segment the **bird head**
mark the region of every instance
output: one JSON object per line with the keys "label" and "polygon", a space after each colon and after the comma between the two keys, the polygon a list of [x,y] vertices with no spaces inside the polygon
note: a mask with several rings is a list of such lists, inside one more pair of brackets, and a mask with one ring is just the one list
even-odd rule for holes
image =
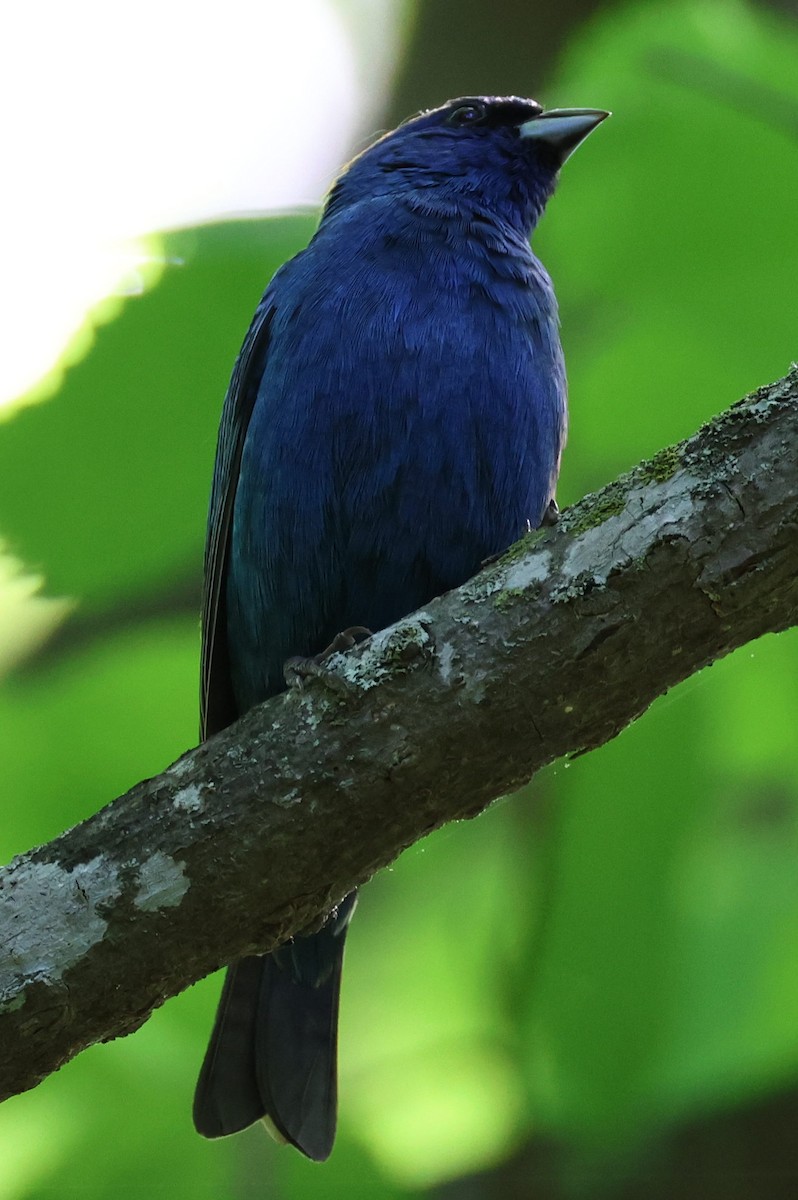
{"label": "bird head", "polygon": [[376,196],[417,194],[422,203],[438,210],[466,205],[489,211],[529,232],[537,221],[555,187],[560,168],[577,146],[610,114],[603,110],[585,109],[544,110],[536,101],[514,97],[465,97],[414,116],[374,143],[350,163],[332,188],[325,210],[325,218],[356,202]]}

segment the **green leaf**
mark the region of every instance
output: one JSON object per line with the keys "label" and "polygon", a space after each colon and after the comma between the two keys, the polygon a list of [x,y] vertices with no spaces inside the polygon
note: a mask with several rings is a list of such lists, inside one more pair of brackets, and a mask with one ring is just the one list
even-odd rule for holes
{"label": "green leaf", "polygon": [[0,529],[12,552],[46,577],[48,593],[78,598],[86,612],[107,609],[121,600],[173,587],[176,580],[198,580],[218,418],[232,366],[259,297],[279,265],[306,244],[316,224],[314,215],[300,215],[222,222],[150,238],[152,253],[162,261],[162,274],[151,289],[124,301],[102,306],[91,318],[91,335],[78,340],[84,355],[67,368],[60,391],[50,399],[22,408],[0,427],[0,478],[4,479]]}

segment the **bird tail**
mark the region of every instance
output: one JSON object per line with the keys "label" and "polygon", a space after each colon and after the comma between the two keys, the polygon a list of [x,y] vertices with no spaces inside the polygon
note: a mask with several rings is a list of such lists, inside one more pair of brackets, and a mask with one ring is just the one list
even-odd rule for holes
{"label": "bird tail", "polygon": [[321,1162],[330,1155],[335,1137],[337,1100],[337,1025],[341,974],[346,933],[356,900],[355,892],[345,899],[319,932],[298,936],[270,955],[244,958],[228,968],[212,1034],[196,1087],[193,1116],[198,1133],[213,1138],[235,1133],[262,1119],[277,1138],[290,1143],[310,1158]]}

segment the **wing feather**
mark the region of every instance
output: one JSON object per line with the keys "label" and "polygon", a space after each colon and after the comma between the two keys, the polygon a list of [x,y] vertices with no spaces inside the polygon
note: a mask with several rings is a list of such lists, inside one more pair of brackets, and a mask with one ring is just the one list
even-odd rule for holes
{"label": "wing feather", "polygon": [[204,565],[200,699],[200,737],[204,739],[230,724],[239,715],[232,684],[226,630],[225,583],[234,507],[241,460],[247,431],[267,360],[271,327],[275,309],[273,290],[269,288],[260,302],[235,365],[224,403],[220,427],[208,519]]}

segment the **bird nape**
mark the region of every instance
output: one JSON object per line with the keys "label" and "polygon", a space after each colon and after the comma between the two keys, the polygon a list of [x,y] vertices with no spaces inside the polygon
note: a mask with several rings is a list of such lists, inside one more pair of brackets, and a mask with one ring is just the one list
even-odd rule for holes
{"label": "bird nape", "polygon": [[[528,244],[566,158],[608,114],[591,108],[544,111],[534,100],[470,96],[413,117],[360,154],[334,183],[312,242],[275,274],[256,311],[233,372],[221,419],[207,530],[202,651],[202,737],[209,736],[285,686],[284,665],[289,658],[317,656],[346,627],[383,628],[469,578],[484,560],[502,551],[551,512],[567,423],[565,374],[553,284]],[[318,932],[298,936],[271,954],[240,959],[229,970],[194,1098],[194,1125],[208,1138],[231,1134],[262,1118],[275,1134],[316,1161],[329,1157],[336,1132],[338,999],[345,939],[355,894],[344,898]]]}

